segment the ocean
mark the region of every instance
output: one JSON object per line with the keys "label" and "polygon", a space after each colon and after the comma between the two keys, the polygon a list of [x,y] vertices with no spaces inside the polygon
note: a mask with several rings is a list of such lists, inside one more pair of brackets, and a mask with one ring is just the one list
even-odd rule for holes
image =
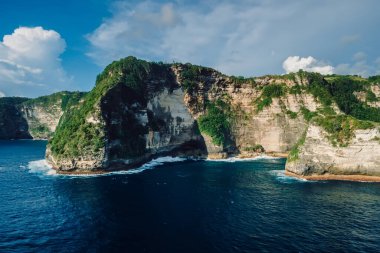
{"label": "ocean", "polygon": [[380,183],[330,181],[326,182],[295,179],[284,175],[285,160],[266,157],[248,160],[193,161],[176,158],[161,158],[134,170],[93,176],[76,176],[58,175],[44,162],[45,141],[0,141],[0,252],[192,252],[224,252],[380,252]]}

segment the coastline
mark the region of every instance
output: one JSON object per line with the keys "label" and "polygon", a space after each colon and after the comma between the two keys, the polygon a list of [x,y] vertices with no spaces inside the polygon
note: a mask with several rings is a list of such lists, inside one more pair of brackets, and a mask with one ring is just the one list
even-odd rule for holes
{"label": "coastline", "polygon": [[285,171],[285,175],[292,177],[313,181],[343,181],[364,182],[380,182],[380,176],[357,175],[334,175],[330,174],[320,175],[302,176],[288,171]]}
{"label": "coastline", "polygon": [[[102,169],[92,170],[60,170],[46,160],[48,164],[52,169],[56,171],[57,174],[64,175],[99,175],[123,171],[127,171],[142,168],[140,167],[150,163],[156,161],[156,158],[151,160],[138,166],[122,169],[110,169],[106,170]],[[265,154],[245,155],[240,155],[232,156],[225,158],[208,157],[204,159],[198,159],[205,161],[221,161],[230,162],[232,158],[237,160],[235,161],[252,161],[252,159],[256,159],[260,158],[264,159],[283,158],[287,157],[287,153],[263,153]],[[186,160],[195,160],[191,157],[187,157]],[[171,157],[174,158],[176,157]]]}
{"label": "coastline", "polygon": [[106,174],[112,172],[118,171],[119,170],[107,171],[102,170],[94,171],[67,171],[57,170],[56,168],[52,167],[53,170],[56,171],[57,174],[62,175],[69,175],[67,176],[74,175],[99,175]]}

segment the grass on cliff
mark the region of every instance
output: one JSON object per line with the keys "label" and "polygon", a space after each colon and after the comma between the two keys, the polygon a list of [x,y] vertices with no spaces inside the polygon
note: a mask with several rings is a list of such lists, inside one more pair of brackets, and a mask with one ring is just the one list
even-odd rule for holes
{"label": "grass on cliff", "polygon": [[59,102],[60,102],[60,108],[63,112],[69,108],[74,105],[77,105],[82,98],[83,98],[86,93],[87,92],[73,92],[63,91],[61,92],[53,93],[53,94],[32,99],[29,100],[24,103],[25,105],[30,106],[37,105],[42,107],[49,111],[51,107]]}
{"label": "grass on cliff", "polygon": [[232,111],[229,104],[221,99],[219,99],[214,102],[208,103],[206,112],[204,115],[200,116],[198,122],[200,131],[206,134],[212,138],[213,143],[219,146],[224,146],[230,133],[231,123]]}
{"label": "grass on cliff", "polygon": [[[145,142],[142,144],[142,136],[147,131],[138,123],[133,111],[135,107],[145,108],[150,95],[157,90],[161,89],[166,85],[169,89],[174,82],[174,75],[169,71],[171,65],[162,63],[147,62],[131,56],[114,62],[107,66],[102,73],[97,76],[95,87],[84,97],[84,101],[81,106],[65,113],[61,119],[53,138],[49,142],[53,155],[57,157],[68,158],[74,158],[80,156],[86,156],[95,157],[99,155],[106,144],[106,140],[110,142],[114,141],[120,144],[108,151],[112,159],[124,159],[142,155],[145,151]],[[89,118],[101,119],[100,122],[89,122]],[[115,116],[120,125],[116,126],[113,121]],[[115,87],[118,89],[111,92],[108,92]],[[165,83],[161,83],[163,79]]]}
{"label": "grass on cliff", "polygon": [[314,119],[313,122],[324,129],[328,133],[327,137],[331,143],[335,146],[344,147],[348,146],[350,142],[354,136],[354,131],[360,129],[370,129],[376,127],[372,122],[359,120],[351,116],[342,114],[338,115],[319,116]]}
{"label": "grass on cliff", "polygon": [[110,89],[118,84],[123,84],[129,88],[133,96],[133,100],[143,104],[146,103],[146,86],[144,82],[147,78],[149,73],[153,72],[164,64],[151,63],[131,57],[127,57],[118,61],[116,61],[107,66],[103,72],[97,77],[96,84],[92,91],[87,94],[84,98],[84,103],[79,107],[72,110],[64,115],[61,119],[53,138],[49,142],[53,155],[60,157],[76,157],[80,155],[95,155],[103,148],[105,144],[104,127],[103,123],[94,123],[86,122],[86,119],[92,115],[98,117],[100,117],[95,110],[96,105],[100,105],[101,100]]}
{"label": "grass on cliff", "polygon": [[256,152],[261,153],[265,152],[265,151],[264,147],[260,144],[256,144],[256,145],[244,147],[243,150],[249,152]]}
{"label": "grass on cliff", "polygon": [[287,160],[290,162],[295,161],[299,159],[299,153],[300,149],[304,144],[306,139],[307,129],[303,133],[300,138],[290,151]]}
{"label": "grass on cliff", "polygon": [[377,76],[366,79],[358,76],[348,76],[330,75],[325,77],[319,74],[315,73],[301,72],[303,76],[309,80],[310,84],[307,88],[307,91],[313,95],[323,106],[331,106],[332,102],[335,102],[341,111],[348,115],[350,115],[360,120],[365,120],[369,121],[380,122],[380,108],[371,107],[365,102],[361,101],[355,96],[355,92],[366,92],[366,100],[369,102],[376,102],[378,99],[370,89],[371,84],[376,83],[380,77]]}
{"label": "grass on cliff", "polygon": [[286,86],[283,84],[268,84],[262,88],[262,92],[260,97],[256,99],[254,103],[257,105],[257,111],[261,111],[266,107],[271,105],[272,104],[272,100],[273,98],[277,98],[285,95],[286,93]]}

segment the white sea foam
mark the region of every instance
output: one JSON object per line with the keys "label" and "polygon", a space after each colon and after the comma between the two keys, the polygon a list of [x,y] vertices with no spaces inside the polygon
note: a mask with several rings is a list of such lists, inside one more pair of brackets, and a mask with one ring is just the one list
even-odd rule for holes
{"label": "white sea foam", "polygon": [[27,167],[30,173],[35,173],[44,176],[60,176],[69,178],[80,177],[94,177],[114,175],[133,174],[139,173],[148,169],[152,169],[158,166],[162,165],[166,163],[180,162],[188,160],[187,158],[173,157],[168,156],[166,157],[162,157],[154,159],[149,162],[144,164],[140,167],[133,169],[122,171],[114,171],[106,173],[100,174],[73,174],[69,175],[61,174],[57,174],[55,170],[44,160],[40,160],[34,161],[29,162]]}
{"label": "white sea foam", "polygon": [[250,158],[244,158],[232,157],[224,159],[206,159],[206,161],[215,162],[244,162],[248,161],[265,160],[280,159],[282,158],[276,157],[265,155],[261,155],[259,156],[258,156]]}
{"label": "white sea foam", "polygon": [[285,170],[272,170],[268,172],[277,178],[277,180],[283,183],[303,182],[312,182],[305,179],[294,177],[288,176],[285,174]]}
{"label": "white sea foam", "polygon": [[33,161],[29,162],[27,167],[30,173],[34,173],[36,174],[50,176],[57,175],[56,171],[52,169],[52,168],[44,159],[42,160]]}

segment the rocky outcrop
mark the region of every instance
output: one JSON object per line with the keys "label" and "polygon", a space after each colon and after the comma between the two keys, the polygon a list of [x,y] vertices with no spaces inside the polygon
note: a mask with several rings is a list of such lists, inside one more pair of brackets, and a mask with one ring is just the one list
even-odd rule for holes
{"label": "rocky outcrop", "polygon": [[327,133],[320,127],[313,125],[309,125],[305,139],[304,144],[298,147],[298,159],[292,161],[288,161],[286,165],[286,170],[297,175],[309,177],[323,175],[355,175],[380,176],[380,132],[378,128],[374,128],[365,130],[356,130],[350,144],[345,147],[338,147],[331,144],[327,137]]}
{"label": "rocky outcrop", "polygon": [[[268,76],[253,78],[230,77],[212,69],[188,64],[166,64],[150,63],[129,57],[111,64],[98,76],[96,85],[86,98],[82,104],[64,115],[53,137],[48,144],[46,156],[49,163],[61,173],[94,173],[110,170],[121,170],[135,167],[153,158],[166,155],[207,158],[225,158],[229,156],[249,157],[264,153],[280,156],[285,156],[298,148],[296,156],[289,160],[286,166],[288,171],[299,175],[329,173],[358,173],[377,176],[378,162],[376,155],[363,155],[373,149],[379,149],[376,125],[348,116],[340,96],[340,86],[333,81],[340,78],[332,75],[330,83],[320,74],[302,72],[280,76]],[[376,109],[355,99],[354,91],[348,91],[356,106],[361,110],[358,114],[377,119]],[[355,154],[363,157],[365,164],[350,163]],[[367,84],[355,85],[355,93],[370,89]],[[335,128],[340,130],[339,134],[333,134]],[[329,133],[323,134],[326,129]],[[302,137],[304,142],[300,144]]]}
{"label": "rocky outcrop", "polygon": [[31,139],[32,137],[27,129],[29,129],[28,124],[22,113],[19,109],[18,105],[28,100],[25,98],[0,98],[0,139]]}
{"label": "rocky outcrop", "polygon": [[85,93],[79,92],[60,92],[54,94],[33,99],[21,98],[0,98],[0,122],[1,130],[0,139],[47,139],[52,136],[56,128],[63,113],[72,106],[76,106]]}
{"label": "rocky outcrop", "polygon": [[26,121],[28,126],[28,130],[33,139],[48,139],[54,132],[58,124],[59,120],[63,113],[61,106],[61,100],[58,100],[53,104],[48,107],[32,103],[25,104],[21,104],[18,108],[21,113],[23,117]]}

